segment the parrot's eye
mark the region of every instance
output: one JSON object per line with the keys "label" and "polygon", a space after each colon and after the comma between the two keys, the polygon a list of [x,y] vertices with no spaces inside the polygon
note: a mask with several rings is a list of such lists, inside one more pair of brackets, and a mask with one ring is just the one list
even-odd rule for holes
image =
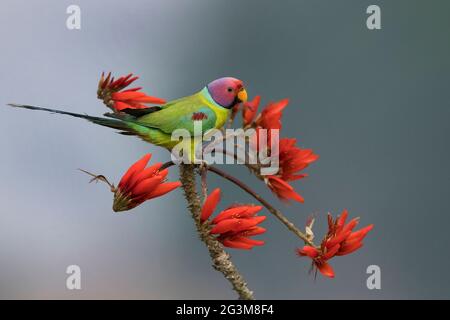
{"label": "parrot's eye", "polygon": [[230,92],[232,92],[234,90],[230,87],[228,87],[227,91]]}

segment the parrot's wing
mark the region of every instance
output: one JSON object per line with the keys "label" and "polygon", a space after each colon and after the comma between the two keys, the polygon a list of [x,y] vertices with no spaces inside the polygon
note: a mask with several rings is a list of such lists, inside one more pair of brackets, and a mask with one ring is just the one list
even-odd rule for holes
{"label": "parrot's wing", "polygon": [[136,123],[149,127],[156,128],[170,135],[175,129],[185,129],[192,135],[194,135],[194,122],[201,121],[203,133],[215,127],[217,117],[214,111],[202,101],[200,101],[193,96],[180,100],[168,107],[156,112],[145,115],[136,119]]}
{"label": "parrot's wing", "polygon": [[137,109],[129,108],[121,110],[121,112],[132,116],[136,118],[139,117],[161,110],[163,108],[160,106],[153,106],[151,107],[150,107],[142,109]]}

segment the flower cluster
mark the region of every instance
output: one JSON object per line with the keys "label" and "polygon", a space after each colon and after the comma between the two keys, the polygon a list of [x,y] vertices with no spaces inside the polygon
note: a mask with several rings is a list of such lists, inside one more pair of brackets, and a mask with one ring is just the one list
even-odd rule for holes
{"label": "flower cluster", "polygon": [[307,168],[312,163],[320,157],[314,153],[312,149],[302,149],[296,146],[296,139],[290,138],[283,138],[279,140],[278,160],[279,158],[279,170],[276,175],[268,176],[267,183],[269,187],[280,199],[285,200],[292,199],[301,202],[305,202],[302,196],[295,192],[294,188],[287,182],[301,179],[307,176],[306,174],[297,173]]}
{"label": "flower cluster", "polygon": [[152,154],[147,154],[131,166],[123,176],[114,192],[114,197],[113,210],[117,212],[122,211],[129,210],[141,204],[146,201],[163,195],[175,189],[181,185],[180,181],[172,182],[165,182],[168,173],[168,169],[160,170],[162,163],[157,163],[146,168]]}
{"label": "flower cluster", "polygon": [[341,215],[334,220],[330,214],[328,216],[328,231],[321,244],[320,247],[316,247],[308,245],[298,249],[297,252],[300,256],[306,256],[312,259],[313,267],[325,276],[332,278],[334,277],[334,271],[328,262],[332,258],[336,256],[343,256],[354,252],[363,246],[362,242],[366,235],[372,230],[373,226],[372,224],[365,227],[357,231],[353,231],[359,222],[359,218],[355,218],[346,223],[345,223],[348,216],[348,211],[344,210]]}
{"label": "flower cluster", "polygon": [[[255,246],[260,246],[264,244],[264,241],[252,239],[250,237],[264,233],[267,229],[257,226],[266,219],[266,216],[255,216],[262,208],[261,206],[251,205],[234,205],[220,212],[210,223],[212,227],[209,233],[217,235],[217,240],[221,242],[224,246],[237,249],[251,249]],[[207,197],[202,208],[201,217],[201,222],[205,223],[213,213],[220,199],[220,189],[217,188]]]}
{"label": "flower cluster", "polygon": [[148,200],[159,197],[175,189],[181,185],[180,181],[171,182],[166,182],[166,178],[168,174],[168,169],[162,169],[162,163],[157,163],[146,168],[152,154],[146,154],[129,168],[122,177],[117,187],[112,184],[102,175],[95,175],[83,170],[80,170],[94,177],[91,181],[102,181],[108,184],[114,194],[113,207],[113,211],[118,212],[130,210]]}
{"label": "flower cluster", "polygon": [[115,80],[109,72],[105,79],[104,73],[103,72],[98,85],[97,94],[99,99],[103,100],[104,104],[111,108],[114,111],[121,111],[125,109],[139,109],[148,108],[147,104],[164,104],[166,101],[160,98],[148,95],[140,91],[143,88],[139,87],[124,89],[139,78],[130,73],[126,76],[122,76]]}
{"label": "flower cluster", "polygon": [[[255,130],[255,134],[250,142],[252,149],[256,151],[262,149],[264,145],[269,149],[271,157],[277,157],[279,160],[279,171],[273,175],[265,176],[264,179],[267,185],[281,200],[285,201],[294,200],[300,202],[304,202],[303,196],[302,198],[288,182],[306,177],[306,174],[300,174],[299,172],[305,169],[320,157],[310,149],[303,149],[296,146],[296,139],[288,138],[282,138],[275,141],[272,136],[272,130],[281,130],[282,126],[281,120],[283,110],[287,107],[289,100],[285,99],[275,102],[269,103],[262,111],[259,115],[256,116],[260,101],[260,96],[256,96],[254,99],[243,104],[242,112],[244,123],[244,127],[253,127]],[[262,144],[260,133],[261,129],[267,129],[266,141]],[[278,143],[278,151],[270,149],[273,143]]]}

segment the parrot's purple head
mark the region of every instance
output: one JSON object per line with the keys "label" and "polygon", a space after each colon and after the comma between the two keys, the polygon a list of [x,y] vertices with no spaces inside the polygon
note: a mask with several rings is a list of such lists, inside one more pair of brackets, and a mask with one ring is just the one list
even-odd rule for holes
{"label": "parrot's purple head", "polygon": [[207,86],[209,93],[214,101],[222,107],[230,109],[234,107],[237,103],[241,102],[245,102],[247,99],[247,93],[245,89],[242,81],[238,79],[230,77],[223,77],[210,82]]}

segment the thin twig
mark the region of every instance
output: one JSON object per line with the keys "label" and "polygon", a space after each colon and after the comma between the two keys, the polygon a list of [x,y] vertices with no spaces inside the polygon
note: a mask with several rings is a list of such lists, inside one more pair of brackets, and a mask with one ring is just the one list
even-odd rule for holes
{"label": "thin twig", "polygon": [[115,191],[115,187],[114,184],[110,183],[107,178],[103,175],[97,175],[87,171],[79,168],[80,171],[89,175],[93,177],[89,182],[89,183],[101,181],[105,183],[110,187],[113,192]]}

